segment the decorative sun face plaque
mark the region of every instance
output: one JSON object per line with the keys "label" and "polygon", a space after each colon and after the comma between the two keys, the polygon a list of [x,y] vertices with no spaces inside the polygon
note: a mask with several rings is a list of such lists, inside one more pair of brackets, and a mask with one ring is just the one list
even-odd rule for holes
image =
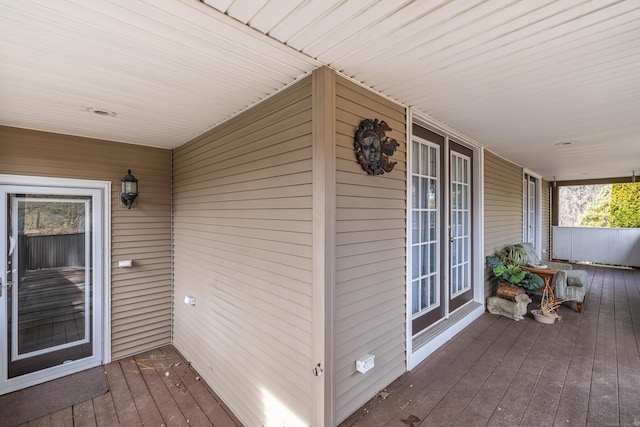
{"label": "decorative sun face plaque", "polygon": [[398,162],[391,162],[388,156],[392,156],[399,144],[396,140],[385,136],[385,132],[393,130],[384,121],[365,119],[360,124],[358,129],[355,134],[354,149],[356,157],[358,162],[367,173],[373,175],[381,175],[392,170]]}

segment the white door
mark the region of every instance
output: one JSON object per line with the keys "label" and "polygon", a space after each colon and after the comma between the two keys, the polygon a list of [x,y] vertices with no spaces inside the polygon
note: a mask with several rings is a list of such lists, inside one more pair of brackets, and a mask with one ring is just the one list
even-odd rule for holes
{"label": "white door", "polygon": [[85,188],[21,185],[0,185],[0,236],[4,236],[0,244],[0,395],[101,364],[103,360],[103,302],[103,213],[102,190]]}

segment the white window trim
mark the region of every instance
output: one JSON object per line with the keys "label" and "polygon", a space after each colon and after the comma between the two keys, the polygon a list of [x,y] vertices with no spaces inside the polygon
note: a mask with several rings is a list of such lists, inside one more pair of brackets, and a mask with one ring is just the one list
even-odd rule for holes
{"label": "white window trim", "polygon": [[533,177],[536,181],[536,192],[535,196],[536,200],[535,224],[536,230],[534,238],[534,248],[539,258],[542,259],[542,208],[541,204],[542,198],[542,176],[526,168],[523,168],[522,176],[523,188],[523,207],[522,212],[523,218],[522,242],[526,241],[527,235],[525,215],[528,215],[527,208],[527,203],[525,199],[528,195],[525,191],[524,185],[527,176]]}

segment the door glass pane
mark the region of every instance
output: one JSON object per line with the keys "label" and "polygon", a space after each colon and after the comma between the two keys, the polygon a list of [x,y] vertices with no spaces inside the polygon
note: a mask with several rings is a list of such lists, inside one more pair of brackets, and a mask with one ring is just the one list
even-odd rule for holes
{"label": "door glass pane", "polygon": [[470,266],[471,258],[470,250],[471,228],[471,213],[470,168],[470,159],[460,154],[453,152],[451,156],[452,171],[451,180],[451,235],[452,241],[450,246],[451,266],[451,291],[452,297],[464,292],[471,288]]}
{"label": "door glass pane", "polygon": [[76,197],[29,195],[10,195],[8,222],[11,245],[8,261],[10,265],[12,287],[8,295],[8,331],[9,374],[10,378],[92,355],[91,335],[92,311],[91,203],[91,197]]}

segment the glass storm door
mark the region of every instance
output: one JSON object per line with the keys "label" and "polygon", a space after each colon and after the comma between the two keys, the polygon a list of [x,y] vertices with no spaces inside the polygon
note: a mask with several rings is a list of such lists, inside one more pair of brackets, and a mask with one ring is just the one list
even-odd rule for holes
{"label": "glass storm door", "polygon": [[450,246],[449,304],[449,311],[453,311],[472,299],[473,295],[472,288],[472,207],[471,199],[472,191],[472,150],[450,141],[450,204],[449,240]]}
{"label": "glass storm door", "polygon": [[101,234],[94,231],[100,228],[100,198],[91,190],[43,187],[1,186],[2,236],[2,267],[1,305],[2,333],[0,394],[71,373],[101,363],[101,335],[97,326],[101,326],[101,304],[98,298],[102,291],[101,281],[97,279],[96,259],[101,260],[101,251],[94,240]]}

